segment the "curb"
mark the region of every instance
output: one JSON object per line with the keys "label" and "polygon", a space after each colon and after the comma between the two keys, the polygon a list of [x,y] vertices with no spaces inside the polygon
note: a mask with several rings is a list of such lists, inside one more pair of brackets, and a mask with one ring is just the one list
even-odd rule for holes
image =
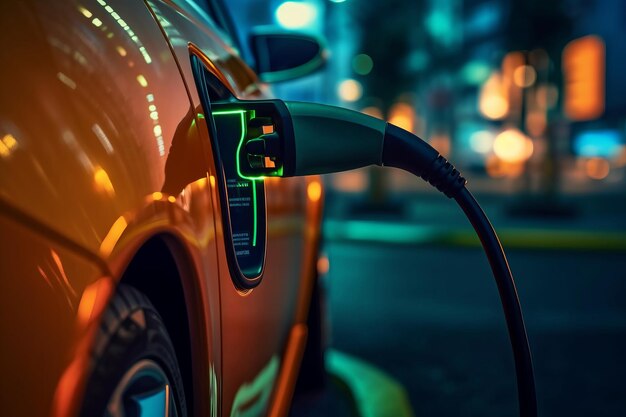
{"label": "curb", "polygon": [[[466,228],[448,229],[441,227],[429,226],[406,223],[373,221],[369,220],[325,220],[323,227],[324,238],[333,241],[347,241],[404,245],[421,245],[432,244],[446,246],[469,247],[480,247],[480,242],[472,229]],[[498,234],[503,246],[507,248],[539,250],[566,250],[626,252],[626,232],[556,230],[509,228],[499,228]]]}

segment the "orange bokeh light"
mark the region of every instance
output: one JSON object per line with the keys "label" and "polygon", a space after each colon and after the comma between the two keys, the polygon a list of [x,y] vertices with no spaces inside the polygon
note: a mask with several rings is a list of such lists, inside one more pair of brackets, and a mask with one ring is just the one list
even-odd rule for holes
{"label": "orange bokeh light", "polygon": [[310,201],[315,202],[319,201],[321,197],[322,193],[322,186],[320,182],[318,181],[311,181],[307,186],[307,195]]}
{"label": "orange bokeh light", "polygon": [[506,95],[502,77],[497,73],[493,73],[482,87],[479,97],[479,110],[487,119],[498,120],[503,118],[509,113],[509,102]]}
{"label": "orange bokeh light", "polygon": [[493,147],[495,155],[502,160],[508,163],[519,163],[527,160],[533,155],[534,148],[532,140],[518,130],[513,128],[509,128],[497,135],[494,141]]}
{"label": "orange bokeh light", "polygon": [[330,266],[329,260],[327,256],[320,256],[322,257],[318,258],[317,267],[318,274],[321,276],[326,274],[329,272]]}
{"label": "orange bokeh light", "polygon": [[412,132],[415,126],[415,116],[413,107],[409,104],[404,102],[399,102],[394,104],[391,108],[389,112],[389,123],[393,124],[406,130]]}
{"label": "orange bokeh light", "polygon": [[603,158],[591,158],[586,161],[585,166],[585,171],[587,175],[591,178],[595,180],[600,180],[604,179],[609,175],[610,169],[610,165],[609,161]]}
{"label": "orange bokeh light", "polygon": [[574,40],[567,45],[563,52],[563,67],[565,82],[565,88],[564,107],[566,115],[573,120],[579,121],[596,119],[603,114],[605,101],[605,46],[603,41],[600,37],[592,35]]}
{"label": "orange bokeh light", "polygon": [[352,79],[348,79],[341,82],[338,87],[338,94],[340,98],[344,101],[349,102],[353,102],[358,100],[362,97],[363,89],[361,83],[356,80]]}

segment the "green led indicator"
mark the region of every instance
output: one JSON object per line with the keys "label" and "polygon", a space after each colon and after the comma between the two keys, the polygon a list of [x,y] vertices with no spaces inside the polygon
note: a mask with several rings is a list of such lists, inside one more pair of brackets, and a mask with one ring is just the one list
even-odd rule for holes
{"label": "green led indicator", "polygon": [[[254,176],[254,177],[243,175],[240,168],[239,156],[247,133],[246,120],[246,110],[229,110],[227,111],[220,111],[212,112],[213,116],[239,115],[241,124],[241,136],[237,148],[235,158],[237,174],[241,178],[251,181],[253,213],[253,225],[252,246],[256,246],[257,242],[258,216],[256,185],[256,181],[263,181],[265,177],[263,176]],[[251,111],[253,118],[255,113]]]}
{"label": "green led indicator", "polygon": [[[239,114],[241,123],[241,136],[237,147],[236,156],[236,167],[238,175],[242,178],[250,180],[260,180],[264,179],[264,176],[248,176],[244,175],[241,171],[239,157],[245,138],[247,131],[245,116],[246,110],[230,110],[228,111],[219,111],[211,113],[215,116],[218,115],[230,115]],[[254,117],[254,114],[251,115]]]}
{"label": "green led indicator", "polygon": [[257,243],[257,231],[258,227],[257,224],[258,218],[257,220],[258,215],[257,208],[256,185],[256,184],[253,180],[252,183],[252,190],[253,212],[254,213],[253,220],[253,230],[252,245],[255,247]]}

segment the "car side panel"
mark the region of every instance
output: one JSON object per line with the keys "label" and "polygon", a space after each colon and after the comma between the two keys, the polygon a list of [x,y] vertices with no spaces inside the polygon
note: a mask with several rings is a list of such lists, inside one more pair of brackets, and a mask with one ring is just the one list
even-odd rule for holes
{"label": "car side panel", "polygon": [[[0,415],[44,416],[68,378],[80,382],[84,369],[73,367],[77,346],[88,342],[87,330],[75,334],[83,292],[106,274],[116,282],[142,243],[155,234],[166,233],[181,242],[190,259],[192,272],[183,282],[193,320],[194,361],[208,362],[219,355],[219,305],[216,244],[213,213],[210,154],[201,149],[198,126],[182,78],[169,48],[145,3],[138,0],[85,0],[80,3],[32,0],[0,3],[0,24],[4,34],[0,39],[0,203],[0,216],[8,217],[7,226],[18,221],[30,232],[18,232],[3,224],[1,240],[2,260],[0,279],[5,290],[0,292],[2,359],[16,358],[3,364],[3,405],[13,407]],[[207,372],[201,380],[209,380],[209,367],[219,374],[219,359],[213,364],[193,367]],[[52,415],[69,415],[75,404],[62,409],[53,408]],[[36,243],[30,234],[41,236],[48,244]],[[18,248],[19,234],[28,234]],[[68,401],[80,401],[78,391]],[[66,255],[59,246],[77,255]],[[99,315],[94,313],[89,321],[97,321]],[[208,401],[211,389],[202,393]],[[59,271],[61,263],[66,275]]]}
{"label": "car side panel", "polygon": [[[0,265],[0,333],[2,337],[2,353],[0,357],[0,368],[3,372],[0,384],[0,416],[45,416],[50,414],[50,409],[60,377],[65,371],[78,325],[77,316],[81,310],[81,324],[85,324],[85,317],[88,313],[84,304],[80,311],[78,300],[85,287],[103,276],[103,271],[96,265],[64,247],[33,232],[26,227],[0,214],[0,251],[4,260]],[[7,262],[6,259],[22,259],[27,256],[30,262]]]}
{"label": "car side panel", "polygon": [[[37,1],[15,4],[3,4],[3,20],[17,36],[15,40],[4,39],[9,48],[2,48],[2,62],[16,62],[1,67],[2,96],[0,122],[3,136],[10,135],[15,139],[14,151],[2,158],[0,168],[0,196],[19,209],[44,222],[93,252],[100,252],[104,237],[120,214],[136,208],[144,197],[161,190],[165,180],[165,164],[176,128],[189,110],[185,90],[164,42],[146,9],[142,13],[120,1],[112,1],[116,11],[134,31],[151,62],[147,63],[139,48],[108,12],[94,0],[85,2],[83,8],[89,19],[73,3]],[[155,105],[155,118],[151,117],[150,105]]]}

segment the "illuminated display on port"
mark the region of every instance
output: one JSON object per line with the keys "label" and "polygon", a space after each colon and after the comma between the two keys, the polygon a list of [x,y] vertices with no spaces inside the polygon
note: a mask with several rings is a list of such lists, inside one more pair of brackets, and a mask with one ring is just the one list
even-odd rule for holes
{"label": "illuminated display on port", "polygon": [[235,159],[236,166],[238,175],[242,178],[250,180],[262,180],[266,177],[262,175],[252,176],[246,175],[242,172],[240,158],[243,145],[244,144],[247,132],[246,123],[246,113],[250,114],[249,115],[251,119],[255,116],[253,111],[246,112],[245,110],[229,110],[227,111],[220,111],[212,112],[213,116],[234,115],[238,115],[241,123],[241,135],[238,144]]}
{"label": "illuminated display on port", "polygon": [[215,110],[212,114],[216,129],[219,146],[219,152],[223,167],[227,206],[229,212],[232,243],[236,258],[240,268],[246,276],[256,276],[261,271],[265,252],[265,209],[264,176],[251,176],[246,174],[241,165],[247,162],[246,155],[242,155],[247,135],[247,124],[249,120],[255,117],[254,111],[247,111],[239,109],[229,109],[227,110]]}

